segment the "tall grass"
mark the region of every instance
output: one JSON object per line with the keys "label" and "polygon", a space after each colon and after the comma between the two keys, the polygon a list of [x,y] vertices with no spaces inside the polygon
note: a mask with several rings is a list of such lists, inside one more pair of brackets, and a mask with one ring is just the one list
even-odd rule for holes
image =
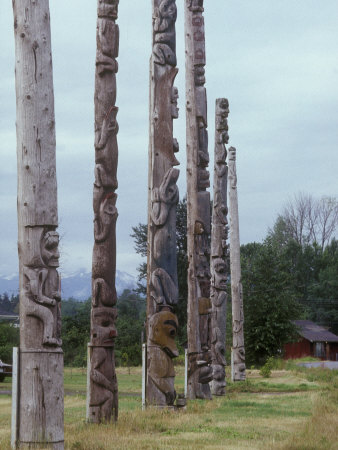
{"label": "tall grass", "polygon": [[[65,435],[66,449],[73,450],[146,449],[257,449],[261,450],[272,449],[284,450],[289,449],[336,449],[337,408],[338,402],[336,384],[337,374],[328,374],[325,369],[311,369],[297,368],[291,371],[279,370],[272,371],[271,378],[263,379],[257,370],[248,370],[249,379],[244,383],[228,383],[227,396],[209,401],[190,401],[185,411],[169,411],[150,408],[141,412],[140,384],[141,368],[132,368],[129,375],[127,368],[120,368],[118,372],[120,399],[120,412],[118,424],[93,425],[85,423],[85,373],[80,369],[66,369],[65,373],[66,389],[74,394],[65,396]],[[0,450],[9,450],[10,430],[10,413],[11,401],[9,396],[0,396]],[[178,367],[178,390],[183,387],[183,368]]]}

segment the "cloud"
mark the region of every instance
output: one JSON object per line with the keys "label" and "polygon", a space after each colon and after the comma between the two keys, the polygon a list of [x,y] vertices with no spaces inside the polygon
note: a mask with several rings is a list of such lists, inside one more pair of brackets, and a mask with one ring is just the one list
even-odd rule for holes
{"label": "cloud", "polygon": [[[230,102],[229,131],[231,144],[237,147],[237,160],[241,240],[245,242],[262,240],[288,196],[300,190],[317,195],[337,195],[338,137],[337,116],[338,92],[337,79],[338,5],[336,0],[327,0],[319,5],[313,0],[273,2],[265,0],[214,0],[205,4],[206,43],[207,61],[206,72],[208,97],[210,170],[212,179],[213,164],[214,106],[216,97],[228,97]],[[57,169],[62,271],[73,271],[81,267],[90,269],[93,240],[92,192],[94,163],[94,95],[96,2],[58,0],[50,2],[51,14],[57,143]],[[118,179],[117,268],[134,273],[141,259],[135,253],[130,235],[131,227],[147,220],[149,59],[151,50],[151,2],[120,2],[119,11],[120,40],[119,71],[117,77],[117,98],[119,129],[118,139],[119,153]],[[5,2],[1,9],[0,26],[0,52],[1,56],[0,87],[0,222],[1,272],[7,266],[9,274],[17,268],[16,233],[16,171],[14,53],[13,21],[10,3]],[[180,118],[174,122],[174,133],[180,144],[180,177],[178,182],[181,198],[185,193],[185,79],[183,1],[177,1],[179,16],[177,22],[177,52],[179,72],[175,83],[179,89]]]}

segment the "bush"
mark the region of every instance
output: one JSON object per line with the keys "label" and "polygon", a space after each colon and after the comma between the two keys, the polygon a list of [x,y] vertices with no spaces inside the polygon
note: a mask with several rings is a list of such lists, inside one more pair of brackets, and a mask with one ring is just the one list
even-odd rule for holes
{"label": "bush", "polygon": [[260,371],[260,375],[265,378],[269,378],[271,376],[271,372],[275,365],[276,364],[275,359],[276,358],[270,357],[269,357],[266,362],[261,368]]}

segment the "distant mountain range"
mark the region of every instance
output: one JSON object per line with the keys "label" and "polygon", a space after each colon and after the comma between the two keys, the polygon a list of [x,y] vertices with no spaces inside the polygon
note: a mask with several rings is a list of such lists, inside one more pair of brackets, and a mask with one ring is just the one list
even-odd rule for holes
{"label": "distant mountain range", "polygon": [[[67,299],[71,297],[79,301],[84,300],[91,296],[91,272],[80,270],[71,274],[62,274],[61,283],[62,299]],[[135,289],[137,286],[137,279],[128,273],[117,270],[116,273],[116,289],[119,296],[125,289]],[[18,294],[19,278],[18,274],[14,274],[9,276],[4,276],[0,275],[0,294],[7,292],[9,296]]]}

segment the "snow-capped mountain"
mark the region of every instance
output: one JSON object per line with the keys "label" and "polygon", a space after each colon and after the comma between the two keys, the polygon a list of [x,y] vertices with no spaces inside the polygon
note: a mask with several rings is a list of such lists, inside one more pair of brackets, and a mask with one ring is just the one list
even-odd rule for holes
{"label": "snow-capped mountain", "polygon": [[[78,300],[85,300],[91,296],[91,272],[80,269],[80,270],[70,274],[61,274],[61,284],[62,298],[67,299],[71,297]],[[128,273],[117,270],[116,273],[116,289],[119,296],[125,289],[135,289],[137,285],[137,279]],[[9,276],[4,276],[0,275],[0,294],[7,292],[9,296],[18,294],[19,279],[18,274],[13,274]]]}

